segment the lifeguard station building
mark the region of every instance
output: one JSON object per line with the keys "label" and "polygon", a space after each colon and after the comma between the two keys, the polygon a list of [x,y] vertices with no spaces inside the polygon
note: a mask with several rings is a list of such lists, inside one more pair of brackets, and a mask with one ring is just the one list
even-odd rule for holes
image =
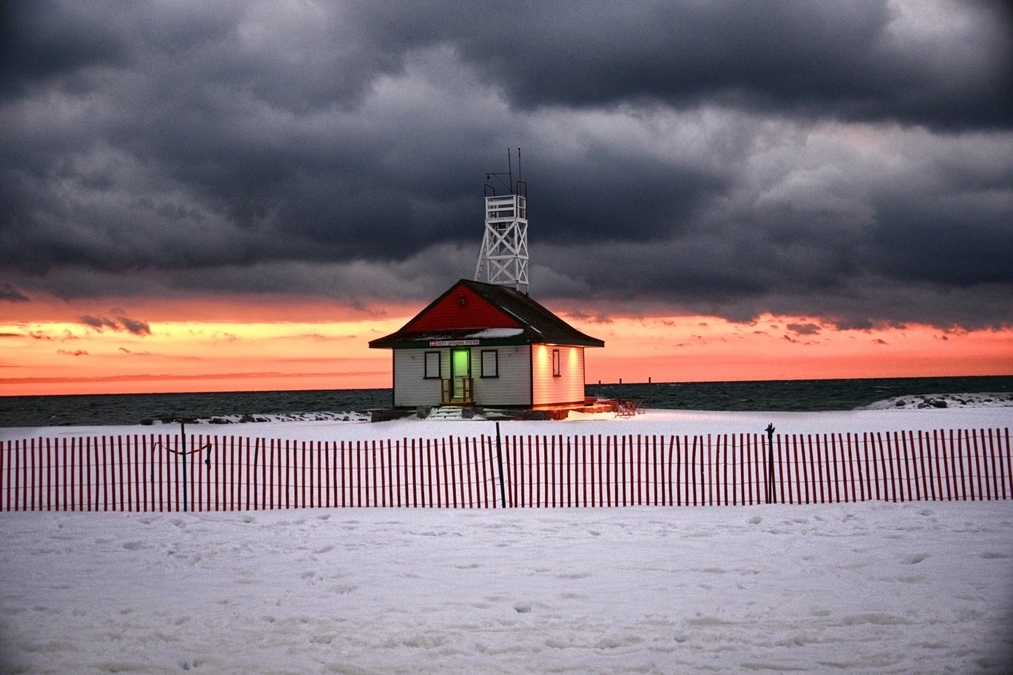
{"label": "lifeguard station building", "polygon": [[393,395],[395,407],[452,405],[498,407],[536,407],[583,403],[585,396],[585,347],[604,347],[604,342],[580,332],[526,295],[508,286],[465,280],[460,280],[398,331],[368,343],[371,348],[393,349]]}

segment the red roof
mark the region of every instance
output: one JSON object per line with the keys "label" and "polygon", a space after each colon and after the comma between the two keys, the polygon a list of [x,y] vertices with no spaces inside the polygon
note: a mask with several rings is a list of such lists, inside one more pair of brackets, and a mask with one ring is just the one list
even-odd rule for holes
{"label": "red roof", "polygon": [[596,347],[603,347],[605,342],[578,331],[528,296],[510,287],[462,279],[418,314],[397,332],[369,342],[369,348],[407,348],[427,346],[433,341],[476,340],[476,344],[557,344]]}

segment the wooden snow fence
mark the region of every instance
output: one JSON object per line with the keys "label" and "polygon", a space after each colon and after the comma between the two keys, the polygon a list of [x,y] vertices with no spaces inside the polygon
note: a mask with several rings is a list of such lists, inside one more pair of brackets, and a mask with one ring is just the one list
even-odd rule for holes
{"label": "wooden snow fence", "polygon": [[621,435],[574,436],[542,435],[455,437],[435,439],[310,442],[193,434],[42,438],[0,442],[0,511],[216,511],[351,507],[426,507],[449,508],[666,506],[933,500],[992,500],[1013,498],[1013,456],[1009,429],[775,435],[770,446],[764,434],[732,434],[697,436]]}

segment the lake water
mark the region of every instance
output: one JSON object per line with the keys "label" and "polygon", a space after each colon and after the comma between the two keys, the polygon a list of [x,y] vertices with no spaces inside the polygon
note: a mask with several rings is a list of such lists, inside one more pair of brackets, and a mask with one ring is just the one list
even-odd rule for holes
{"label": "lake water", "polygon": [[[0,397],[0,426],[118,425],[221,416],[286,415],[304,413],[329,413],[360,412],[391,407],[391,389],[348,389],[336,390],[170,394],[132,394]],[[588,384],[586,395],[639,400],[649,407],[667,409],[734,411],[812,411],[849,410],[897,396],[948,393],[1013,392],[1013,376],[959,377],[731,382]]]}

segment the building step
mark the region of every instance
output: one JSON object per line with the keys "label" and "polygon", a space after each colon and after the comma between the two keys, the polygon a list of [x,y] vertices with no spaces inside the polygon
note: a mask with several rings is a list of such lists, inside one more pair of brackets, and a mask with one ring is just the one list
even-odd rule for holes
{"label": "building step", "polygon": [[427,420],[465,420],[474,418],[474,409],[470,408],[467,409],[470,414],[465,413],[466,408],[459,406],[440,406],[432,408],[424,419]]}

